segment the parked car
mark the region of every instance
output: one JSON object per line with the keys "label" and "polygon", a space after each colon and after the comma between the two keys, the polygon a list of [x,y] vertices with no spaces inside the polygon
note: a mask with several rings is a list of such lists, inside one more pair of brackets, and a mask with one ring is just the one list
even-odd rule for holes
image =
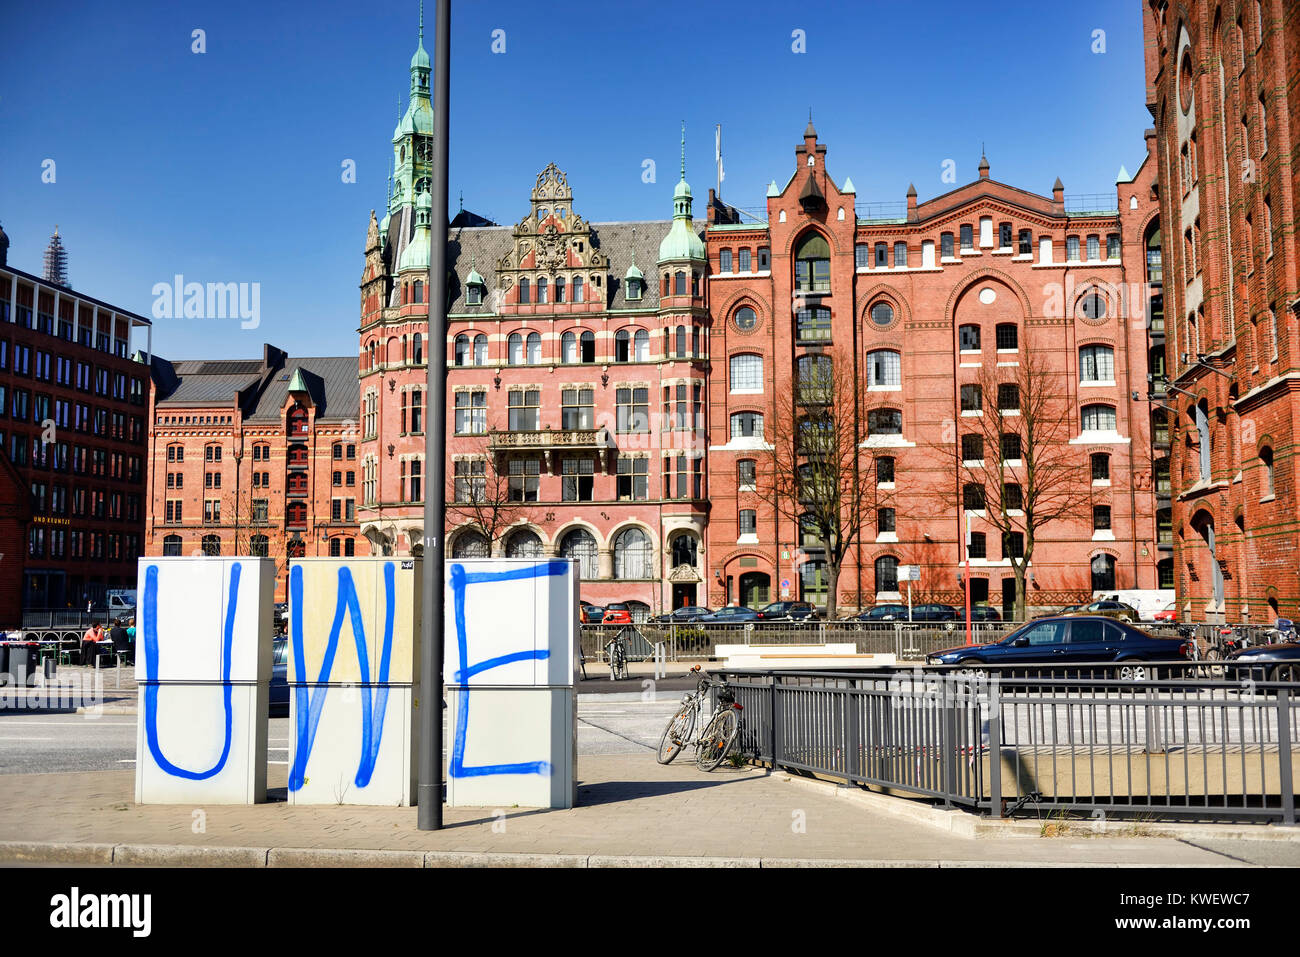
{"label": "parked car", "polygon": [[632,623],[631,611],[627,603],[621,602],[612,602],[605,606],[601,623],[607,625]]}
{"label": "parked car", "polygon": [[954,606],[943,604],[921,604],[913,606],[912,622],[955,622],[959,617],[964,621],[964,606],[960,614]]}
{"label": "parked car", "polygon": [[1300,642],[1290,641],[1240,649],[1230,653],[1227,657],[1226,662],[1246,668],[1246,673],[1236,673],[1233,677],[1252,677],[1256,680],[1275,681],[1300,681]]}
{"label": "parked car", "polygon": [[816,608],[808,602],[788,601],[778,601],[767,605],[757,613],[761,621],[812,621],[819,620],[820,616]]}
{"label": "parked car", "polygon": [[1155,613],[1153,620],[1157,622],[1161,622],[1176,623],[1178,620],[1176,603],[1170,603],[1163,609]]}
{"label": "parked car", "polygon": [[998,642],[957,647],[929,654],[925,663],[933,665],[1022,664],[1067,664],[1075,662],[1117,662],[1128,663],[1120,671],[1120,678],[1143,679],[1149,674],[1147,662],[1183,660],[1187,657],[1187,643],[1181,638],[1155,637],[1125,622],[1099,615],[1061,615],[1034,620],[1020,627]]}
{"label": "parked car", "polygon": [[289,716],[289,690],[287,675],[288,638],[278,638],[273,640],[273,666],[270,682],[269,715],[273,717]]}
{"label": "parked car", "polygon": [[580,600],[580,622],[584,624],[598,624],[602,622],[604,614],[604,608],[582,600]]}
{"label": "parked car", "polygon": [[1115,600],[1102,600],[1078,606],[1071,611],[1062,613],[1077,614],[1098,615],[1113,618],[1131,623],[1135,623],[1141,620],[1141,614],[1129,604]]}
{"label": "parked car", "polygon": [[862,621],[890,621],[901,620],[906,621],[908,617],[908,607],[903,604],[886,604],[877,606],[861,611],[858,615],[853,616],[853,620]]}
{"label": "parked car", "polygon": [[[1002,619],[1000,614],[996,607],[990,605],[980,604],[971,606],[971,622],[1001,621]],[[965,612],[964,607],[958,610],[958,616],[960,620],[964,621],[965,617]]]}
{"label": "parked car", "polygon": [[728,606],[719,609],[711,614],[699,619],[703,622],[714,623],[741,623],[759,620],[760,612],[744,606]]}
{"label": "parked car", "polygon": [[649,621],[656,623],[679,624],[697,622],[712,613],[711,609],[703,606],[683,606],[675,609],[671,612],[651,617]]}

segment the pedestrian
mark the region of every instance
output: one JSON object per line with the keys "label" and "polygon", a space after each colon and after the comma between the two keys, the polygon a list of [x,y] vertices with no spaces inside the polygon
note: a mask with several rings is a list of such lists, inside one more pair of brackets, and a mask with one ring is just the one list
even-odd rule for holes
{"label": "pedestrian", "polygon": [[104,639],[103,626],[97,622],[90,626],[83,637],[81,658],[83,664],[91,664],[98,649],[98,643]]}

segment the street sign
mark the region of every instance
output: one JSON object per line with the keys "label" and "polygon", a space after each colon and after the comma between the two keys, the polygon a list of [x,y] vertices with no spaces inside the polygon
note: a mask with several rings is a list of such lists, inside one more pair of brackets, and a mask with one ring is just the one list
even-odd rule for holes
{"label": "street sign", "polygon": [[790,579],[781,579],[780,586],[784,592],[784,590],[788,590],[790,586]]}
{"label": "street sign", "polygon": [[920,575],[920,571],[919,566],[905,565],[900,565],[898,568],[898,581],[919,581]]}

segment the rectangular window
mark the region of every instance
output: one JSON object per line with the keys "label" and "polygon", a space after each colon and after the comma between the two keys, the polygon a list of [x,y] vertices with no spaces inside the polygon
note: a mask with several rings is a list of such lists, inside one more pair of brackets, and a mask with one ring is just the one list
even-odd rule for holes
{"label": "rectangular window", "polygon": [[511,431],[536,431],[539,427],[539,408],[540,392],[536,390],[511,390],[508,394],[508,426]]}
{"label": "rectangular window", "polygon": [[959,349],[962,351],[978,351],[981,349],[980,340],[980,327],[975,325],[964,325],[959,328]]}
{"label": "rectangular window", "polygon": [[1110,506],[1104,505],[1097,505],[1093,507],[1093,523],[1094,531],[1111,530],[1111,510]]}
{"label": "rectangular window", "polygon": [[643,501],[648,499],[648,459],[620,457],[617,464],[617,492],[619,500]]}
{"label": "rectangular window", "polygon": [[746,459],[738,461],[738,488],[742,491],[752,491],[756,490],[756,463],[754,460]]}
{"label": "rectangular window", "polygon": [[1019,410],[1019,394],[1018,385],[1013,383],[1004,383],[998,385],[998,409],[1001,411],[1015,411]]}
{"label": "rectangular window", "polygon": [[1018,350],[1018,327],[1013,324],[1005,324],[999,324],[996,328],[996,348],[999,350]]}
{"label": "rectangular window", "polygon": [[738,267],[740,272],[751,272],[751,252],[749,248],[741,248],[738,253]]}
{"label": "rectangular window", "polygon": [[895,508],[881,508],[877,510],[877,530],[878,534],[891,533],[895,532]]}
{"label": "rectangular window", "polygon": [[1008,222],[1002,222],[999,228],[999,247],[1003,249],[1009,249],[1012,245],[1012,225]]}
{"label": "rectangular window", "polygon": [[1023,255],[1032,255],[1032,231],[1028,229],[1023,229],[1019,231],[1018,246],[1018,254]]}
{"label": "rectangular window", "polygon": [[511,459],[509,465],[509,500],[515,502],[538,502],[540,460],[535,459]]}
{"label": "rectangular window", "polygon": [[868,383],[870,387],[896,387],[901,385],[901,357],[899,353],[891,350],[875,350],[867,354],[867,367]]}
{"label": "rectangular window", "polygon": [[986,542],[986,534],[982,532],[971,532],[968,548],[969,557],[973,559],[983,559],[987,557]]}
{"label": "rectangular window", "polygon": [[876,460],[876,476],[878,484],[892,484],[895,480],[895,460],[891,457],[881,457]]}
{"label": "rectangular window", "polygon": [[857,244],[855,247],[855,268],[868,268],[870,265],[870,247],[866,244]]}
{"label": "rectangular window", "polygon": [[1111,260],[1121,259],[1121,237],[1117,234],[1108,234],[1107,239],[1107,258]]}
{"label": "rectangular window", "polygon": [[[455,430],[457,434],[486,434],[486,392],[457,392],[455,396]],[[419,396],[418,391],[414,395]]]}
{"label": "rectangular window", "polygon": [[728,273],[732,272],[732,251],[729,249],[721,249],[719,255],[719,271],[722,273]]}
{"label": "rectangular window", "polygon": [[960,227],[960,236],[961,250],[964,252],[973,251],[973,228],[971,224],[962,224]]}
{"label": "rectangular window", "polygon": [[879,242],[875,244],[875,266],[879,268],[888,266],[888,248],[887,243]]}
{"label": "rectangular window", "polygon": [[756,510],[748,509],[741,509],[739,512],[738,522],[739,526],[739,534],[743,536],[748,535],[756,535]]}
{"label": "rectangular window", "polygon": [[[455,461],[454,466],[454,488],[455,500],[460,503],[481,502],[486,499],[486,461],[479,459]],[[418,485],[420,476],[417,468],[421,463],[412,461],[412,493],[408,501],[420,500]]]}
{"label": "rectangular window", "polygon": [[731,438],[752,437],[763,438],[763,415],[760,413],[744,412],[731,415],[731,427],[730,432]]}
{"label": "rectangular window", "polygon": [[1022,447],[1021,436],[1017,433],[1002,433],[1000,440],[1001,457],[1003,461],[1016,461],[1022,459]]}
{"label": "rectangular window", "polygon": [[617,431],[621,433],[649,432],[648,403],[648,388],[639,387],[637,388],[621,388],[616,390],[617,414]]}
{"label": "rectangular window", "polygon": [[1080,249],[1079,237],[1077,235],[1067,236],[1066,243],[1067,261],[1078,261]]}
{"label": "rectangular window", "polygon": [[967,384],[961,386],[960,395],[961,411],[982,411],[982,390],[980,384]]}
{"label": "rectangular window", "polygon": [[763,384],[763,356],[752,354],[733,355],[730,360],[730,383],[731,391],[761,391]]}
{"label": "rectangular window", "polygon": [[896,268],[907,266],[907,246],[906,242],[900,241],[895,243],[894,248],[894,261],[893,263]]}
{"label": "rectangular window", "polygon": [[1097,261],[1100,257],[1100,249],[1099,236],[1095,235],[1088,235],[1086,240],[1087,246],[1087,257],[1089,261]]}
{"label": "rectangular window", "polygon": [[562,415],[561,428],[566,429],[589,429],[593,427],[594,415],[594,389],[567,389],[562,391]]}
{"label": "rectangular window", "polygon": [[562,501],[592,501],[594,489],[594,460],[589,458],[563,458],[562,463]]}
{"label": "rectangular window", "polygon": [[954,254],[953,234],[949,232],[941,233],[941,258],[953,258]]}

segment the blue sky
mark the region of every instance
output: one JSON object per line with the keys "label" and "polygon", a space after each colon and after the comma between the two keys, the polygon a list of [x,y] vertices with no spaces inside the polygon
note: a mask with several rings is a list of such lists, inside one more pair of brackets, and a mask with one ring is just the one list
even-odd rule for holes
{"label": "blue sky", "polygon": [[[859,202],[900,201],[913,181],[922,200],[953,188],[940,180],[945,159],[955,160],[957,183],[974,179],[983,142],[996,179],[1047,194],[1058,175],[1069,193],[1112,192],[1117,169],[1142,163],[1146,128],[1140,11],[1137,0],[901,3],[743,0],[537,3],[461,0],[453,7],[450,201],[509,224],[523,217],[534,177],[550,161],[567,171],[578,213],[591,220],[668,218],[678,169],[680,124],[687,123],[688,175],[698,198],[714,183],[713,132],[722,123],[726,201],[761,208],[768,181],[786,182],[810,107],[836,181],[852,176]],[[182,273],[187,281],[260,283],[261,325],[252,330],[231,319],[159,319],[154,328],[154,351],[171,358],[252,357],[267,340],[297,355],[354,354],[365,228],[370,208],[382,210],[399,96],[405,105],[418,16],[418,2],[280,4],[244,1],[83,3],[50,2],[12,6],[5,14],[6,51],[0,62],[0,220],[11,240],[9,264],[39,274],[43,250],[56,222],[68,248],[71,285],[88,294],[149,316],[155,284]],[[191,53],[194,29],[205,30],[206,53]],[[643,160],[656,161],[656,183],[642,182]],[[356,163],[356,183],[342,183],[342,163]],[[505,30],[505,53],[492,53],[494,30]],[[794,30],[805,31],[806,53],[792,52]],[[46,159],[54,159],[55,183],[41,182]],[[1092,52],[1102,29],[1106,51]],[[430,5],[425,46],[432,49]]]}

